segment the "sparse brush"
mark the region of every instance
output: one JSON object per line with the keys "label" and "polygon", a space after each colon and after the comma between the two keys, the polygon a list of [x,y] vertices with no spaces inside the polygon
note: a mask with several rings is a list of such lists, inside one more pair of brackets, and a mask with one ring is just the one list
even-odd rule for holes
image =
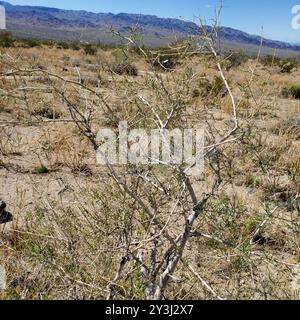
{"label": "sparse brush", "polygon": [[24,46],[26,48],[31,48],[40,47],[42,43],[41,42],[40,40],[34,39],[25,39],[21,41],[23,47]]}
{"label": "sparse brush", "polygon": [[71,42],[70,44],[70,48],[73,50],[78,51],[81,49],[81,46],[79,42],[73,41],[75,42]]}
{"label": "sparse brush", "polygon": [[98,51],[97,47],[91,44],[85,44],[83,47],[85,54],[93,56],[96,55],[97,51]]}
{"label": "sparse brush", "polygon": [[7,48],[13,46],[15,39],[13,37],[11,32],[7,31],[0,30],[0,47],[4,47]]}
{"label": "sparse brush", "polygon": [[32,115],[39,116],[50,119],[59,119],[62,115],[62,113],[58,110],[44,103],[40,103],[42,104],[37,105],[31,112]]}
{"label": "sparse brush", "polygon": [[[300,116],[298,115],[294,115],[296,116],[291,117],[285,121],[281,122],[280,128],[277,130],[285,134],[289,134],[293,136],[296,140],[300,140]],[[300,91],[299,89],[299,93],[300,95]],[[300,87],[299,88],[300,90]],[[300,99],[300,96],[299,97]]]}
{"label": "sparse brush", "polygon": [[64,41],[61,41],[57,43],[56,46],[58,49],[62,49],[66,50],[70,48],[70,44],[69,43]]}
{"label": "sparse brush", "polygon": [[[236,68],[247,60],[237,54],[229,57],[212,48],[209,54],[191,50],[190,43],[180,42],[167,49],[151,50],[139,45],[103,48],[96,46],[98,53],[87,56],[84,50],[72,50],[72,44],[60,44],[59,50],[52,44],[20,50],[16,41],[15,48],[1,50],[0,61],[0,179],[1,195],[17,217],[11,228],[1,228],[0,265],[4,264],[8,275],[7,289],[0,293],[0,299],[207,299],[292,299],[295,294],[291,287],[292,272],[290,266],[296,263],[300,225],[299,126],[297,101],[279,99],[277,90],[288,77],[279,72],[280,65],[262,67],[255,61],[249,61],[249,68]],[[160,141],[158,154],[163,154],[165,142],[177,156],[187,150],[175,150],[176,140],[185,143],[195,140],[193,136],[185,137],[173,134],[193,128],[204,128],[204,168],[197,176],[187,175],[186,164],[169,163],[151,158],[149,163],[100,165],[96,160],[96,151],[104,142],[97,134],[100,128],[109,128],[116,141],[107,144],[113,151],[121,141],[119,123],[127,120],[128,152],[136,152],[138,137],[133,135],[132,128],[152,136],[152,132],[170,132],[168,139]],[[286,97],[297,97],[299,89],[292,91],[288,85]],[[142,146],[152,148],[152,140],[144,138]],[[214,34],[205,47],[215,43]],[[120,77],[115,74],[135,76],[139,73],[139,77]],[[288,111],[295,115],[285,120]],[[90,46],[76,43],[81,49]],[[268,63],[274,65],[273,57]]]}
{"label": "sparse brush", "polygon": [[211,81],[207,78],[202,78],[204,79],[199,80],[197,87],[194,89],[193,93],[193,97],[199,97],[197,96],[208,98],[208,97],[213,98],[220,97],[224,97],[228,94],[226,87],[223,82],[221,78],[218,76],[214,76],[214,77]]}
{"label": "sparse brush", "polygon": [[137,67],[132,64],[128,62],[120,62],[122,63],[117,63],[112,65],[111,68],[112,72],[113,72],[119,75],[125,75],[134,76],[138,76],[138,71]]}
{"label": "sparse brush", "polygon": [[49,173],[49,170],[46,166],[42,165],[40,166],[35,168],[34,172],[37,174],[45,174]]}
{"label": "sparse brush", "polygon": [[280,66],[281,68],[280,72],[283,73],[291,73],[291,72],[296,66],[296,64],[292,62],[283,62]]}
{"label": "sparse brush", "polygon": [[242,51],[232,51],[225,55],[225,56],[227,63],[227,70],[231,69],[232,68],[236,68],[245,63],[249,60],[249,55]]}
{"label": "sparse brush", "polygon": [[300,99],[300,84],[291,84],[293,85],[288,85],[283,87],[282,92],[281,92],[283,97],[287,98],[291,97],[295,99]]}
{"label": "sparse brush", "polygon": [[281,59],[275,56],[266,55],[260,59],[260,61],[264,66],[271,67],[279,67],[279,71],[282,73],[290,73],[293,69],[297,67],[298,63],[296,60],[287,58],[285,59]]}

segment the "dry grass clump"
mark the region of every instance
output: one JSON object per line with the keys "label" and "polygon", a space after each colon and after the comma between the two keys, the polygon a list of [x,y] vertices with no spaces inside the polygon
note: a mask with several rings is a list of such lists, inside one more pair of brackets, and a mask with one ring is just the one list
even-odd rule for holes
{"label": "dry grass clump", "polygon": [[78,136],[78,131],[72,126],[70,125],[63,128],[58,128],[57,131],[45,131],[39,138],[34,148],[40,163],[37,168],[43,170],[42,168],[47,168],[47,172],[42,173],[47,173],[50,171],[56,171],[62,168],[67,168],[74,173],[83,173],[90,174],[91,170],[89,164],[93,164],[95,162],[90,160],[92,158],[90,147],[87,140],[82,137]]}
{"label": "dry grass clump", "polygon": [[225,57],[227,61],[227,67],[226,65],[227,70],[230,70],[232,68],[237,68],[246,63],[249,59],[249,57],[245,52],[241,51],[231,51],[226,54]]}
{"label": "dry grass clump", "polygon": [[214,98],[221,97],[221,98],[225,97],[228,93],[224,84],[222,80],[219,76],[214,76],[214,77],[211,81],[203,76],[203,79],[200,79],[196,89],[194,89],[193,93],[193,97],[197,97],[199,96],[206,99],[210,98]]}
{"label": "dry grass clump", "polygon": [[300,140],[300,116],[295,115],[295,116],[292,117],[283,122],[281,126],[281,131],[282,129],[283,133],[288,134],[292,136],[297,140]]}
{"label": "dry grass clump", "polygon": [[36,106],[35,106],[31,113],[34,116],[39,116],[44,118],[53,119],[59,119],[62,115],[62,114],[59,110],[55,110],[51,105],[43,102]]}

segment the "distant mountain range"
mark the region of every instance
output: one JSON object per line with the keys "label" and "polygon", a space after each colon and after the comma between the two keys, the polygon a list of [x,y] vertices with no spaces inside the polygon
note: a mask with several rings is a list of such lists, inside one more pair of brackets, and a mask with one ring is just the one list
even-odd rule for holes
{"label": "distant mountain range", "polygon": [[[7,2],[0,1],[0,5],[4,6],[6,10],[7,20],[7,27],[17,37],[63,40],[74,40],[107,44],[114,44],[120,40],[108,31],[110,26],[122,33],[128,32],[132,26],[138,24],[141,30],[145,44],[152,47],[164,46],[173,41],[176,37],[185,38],[188,36],[196,36],[199,32],[199,26],[192,22],[188,22],[177,19],[160,18],[156,16],[150,15],[129,14],[125,13],[116,14],[108,13],[95,13],[84,11],[64,10],[60,9],[34,6],[22,6],[12,5]],[[226,27],[220,27],[219,36],[224,45],[228,47],[239,48],[244,48],[255,51],[260,44],[261,40],[260,36],[248,34],[239,30]],[[279,41],[264,39],[263,44],[271,52],[275,49],[293,52],[300,52],[300,45],[295,45]]]}

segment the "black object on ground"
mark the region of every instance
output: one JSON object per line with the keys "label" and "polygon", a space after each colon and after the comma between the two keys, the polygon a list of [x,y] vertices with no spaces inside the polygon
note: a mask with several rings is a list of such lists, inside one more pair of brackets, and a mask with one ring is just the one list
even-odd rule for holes
{"label": "black object on ground", "polygon": [[6,209],[6,203],[2,200],[0,198],[0,224],[4,224],[12,221],[13,219],[13,218],[12,214],[8,212],[4,209]]}

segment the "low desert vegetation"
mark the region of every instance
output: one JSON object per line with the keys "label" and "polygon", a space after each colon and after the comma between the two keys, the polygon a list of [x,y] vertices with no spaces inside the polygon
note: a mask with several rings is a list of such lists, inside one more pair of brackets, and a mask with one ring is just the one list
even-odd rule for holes
{"label": "low desert vegetation", "polygon": [[6,31],[0,30],[0,47],[8,48],[9,47],[13,46],[15,40],[14,39],[12,35],[9,31]]}
{"label": "low desert vegetation", "polygon": [[282,90],[282,95],[286,98],[291,97],[289,98],[300,99],[300,84],[292,84],[290,85],[284,86]]}
{"label": "low desert vegetation", "polygon": [[88,55],[95,55],[97,52],[97,47],[91,44],[85,44],[83,48],[84,48],[84,52]]}
{"label": "low desert vegetation", "polygon": [[112,72],[119,75],[137,76],[138,74],[138,70],[136,66],[127,61],[123,61],[125,62],[117,63],[113,64],[111,67]]}
{"label": "low desert vegetation", "polygon": [[[106,47],[76,43],[66,45],[47,43],[18,47],[19,40],[8,46],[0,45],[0,198],[4,200],[14,219],[10,223],[0,225],[0,264],[7,272],[7,288],[0,293],[2,299],[285,299],[299,299],[300,281],[300,186],[299,93],[300,73],[295,62],[292,68],[284,66],[289,62],[275,57],[248,56],[240,52],[222,53],[218,51],[214,34],[202,33],[200,47],[191,47],[189,42],[176,43],[168,49],[148,50],[132,35],[123,47]],[[129,129],[142,128],[149,134],[152,130],[200,128],[205,130],[204,171],[200,176],[189,176],[186,166],[173,163],[114,165],[107,160],[105,166],[96,163],[96,152],[101,144],[96,135],[101,128],[112,128],[118,137],[119,124],[126,121]]]}

